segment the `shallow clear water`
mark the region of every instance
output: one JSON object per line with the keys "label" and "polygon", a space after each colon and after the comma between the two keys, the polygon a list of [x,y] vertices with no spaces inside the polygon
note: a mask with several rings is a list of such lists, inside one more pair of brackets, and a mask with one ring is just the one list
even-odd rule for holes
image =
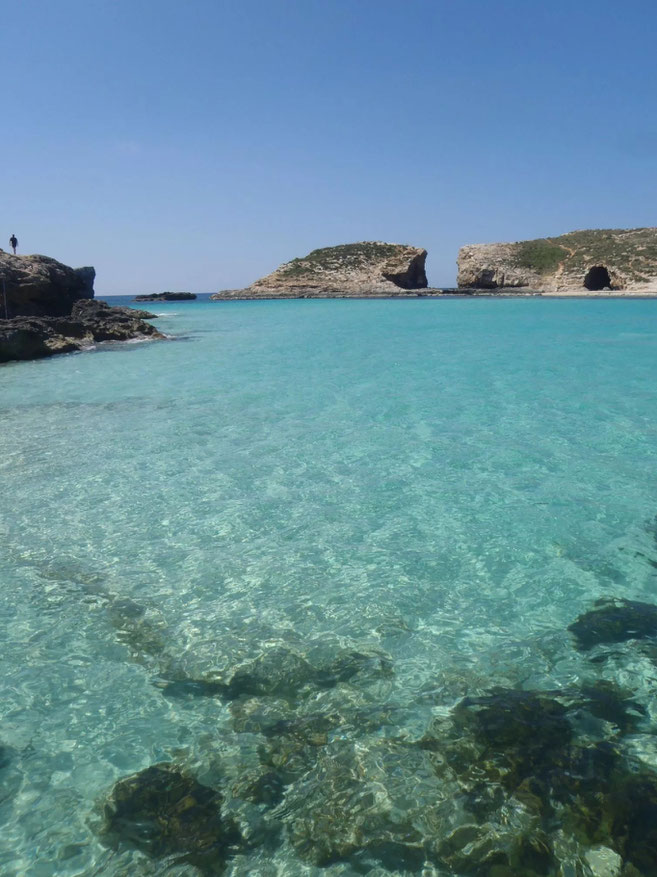
{"label": "shallow clear water", "polygon": [[[102,346],[91,352],[0,367],[0,576],[0,634],[3,645],[0,739],[11,755],[0,803],[0,872],[7,875],[150,874],[197,873],[127,846],[102,844],[97,831],[99,803],[118,779],[164,760],[183,764],[205,783],[218,785],[242,826],[252,825],[255,841],[228,862],[227,874],[370,874],[345,859],[320,870],[290,842],[289,820],[303,781],[296,781],[279,811],[230,793],[237,778],[257,764],[262,735],[240,729],[235,700],[166,688],[169,680],[223,679],[264,652],[284,647],[318,665],[347,650],[390,657],[393,674],[364,671],[287,705],[291,715],[350,713],[329,733],[329,745],[354,743],[365,759],[386,739],[417,740],[465,695],[482,695],[494,686],[549,690],[607,677],[630,688],[647,711],[642,727],[621,744],[657,767],[655,665],[642,653],[623,646],[618,657],[597,664],[576,649],[566,627],[603,595],[655,601],[657,547],[652,526],[657,512],[657,301],[421,300],[413,301],[316,301],[155,304],[159,327],[176,340]],[[402,769],[404,793],[376,780],[399,810],[412,810],[418,782],[416,768]],[[258,842],[259,819],[272,817],[283,826],[277,842]],[[457,874],[459,866],[438,863],[436,873]],[[396,872],[380,862],[370,873]],[[387,719],[366,719],[384,707]]]}

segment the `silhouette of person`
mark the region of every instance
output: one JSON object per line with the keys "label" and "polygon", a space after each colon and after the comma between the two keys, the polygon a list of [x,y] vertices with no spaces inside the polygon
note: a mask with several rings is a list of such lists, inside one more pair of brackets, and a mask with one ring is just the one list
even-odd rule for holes
{"label": "silhouette of person", "polygon": [[18,240],[15,235],[13,233],[9,240],[9,242],[13,250],[13,253],[16,254],[16,249],[18,244]]}

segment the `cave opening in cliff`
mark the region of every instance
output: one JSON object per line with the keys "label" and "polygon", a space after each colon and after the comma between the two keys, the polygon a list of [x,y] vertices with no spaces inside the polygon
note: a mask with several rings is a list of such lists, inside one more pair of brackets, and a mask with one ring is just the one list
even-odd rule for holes
{"label": "cave opening in cliff", "polygon": [[611,279],[607,268],[603,266],[594,266],[589,270],[584,279],[584,286],[590,291],[597,291],[607,288],[611,289]]}

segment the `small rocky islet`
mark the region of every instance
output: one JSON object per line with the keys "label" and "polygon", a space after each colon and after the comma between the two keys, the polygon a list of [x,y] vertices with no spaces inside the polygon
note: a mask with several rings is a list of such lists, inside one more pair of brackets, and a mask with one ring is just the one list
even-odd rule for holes
{"label": "small rocky islet", "polygon": [[348,244],[314,250],[304,257],[291,260],[245,289],[222,291],[211,296],[211,300],[238,299],[334,298],[383,297],[417,295],[419,290],[427,290],[428,284],[425,269],[426,249],[411,246],[375,241]]}
{"label": "small rocky islet", "polygon": [[[638,618],[654,619],[657,608],[651,604],[611,597],[581,614],[568,628],[571,649],[590,665],[590,675],[573,686],[547,690],[497,687],[458,699],[448,711],[438,710],[419,733],[411,733],[402,714],[385,706],[382,686],[395,685],[394,663],[384,651],[361,643],[322,645],[301,638],[261,640],[258,653],[187,679],[163,624],[154,641],[152,610],[103,592],[111,624],[138,661],[141,640],[145,639],[144,659],[159,676],[158,688],[166,698],[216,697],[218,711],[229,707],[231,739],[224,734],[210,770],[176,761],[159,763],[119,779],[99,804],[96,832],[104,845],[119,850],[133,849],[168,866],[190,866],[196,874],[220,874],[255,851],[271,856],[284,844],[301,863],[320,868],[343,864],[349,873],[551,877],[655,877],[657,866],[657,770],[637,760],[626,743],[651,729],[650,714],[634,693],[600,674],[599,664],[590,659],[594,648],[637,648],[657,635],[657,627]],[[229,740],[250,758],[223,760]]]}
{"label": "small rocky islet", "polygon": [[179,301],[184,301],[197,300],[197,295],[190,292],[178,292],[166,291],[161,293],[146,294],[135,296],[134,301],[141,302],[156,302]]}
{"label": "small rocky islet", "polygon": [[559,294],[582,295],[612,293],[632,295],[657,294],[657,227],[625,230],[599,229],[571,232],[560,236],[508,243],[465,245],[459,250],[457,288],[429,288],[425,268],[427,252],[424,248],[379,241],[364,241],[317,249],[302,257],[294,258],[244,289],[224,290],[211,296],[212,300],[316,298],[367,298],[460,295],[526,295]]}

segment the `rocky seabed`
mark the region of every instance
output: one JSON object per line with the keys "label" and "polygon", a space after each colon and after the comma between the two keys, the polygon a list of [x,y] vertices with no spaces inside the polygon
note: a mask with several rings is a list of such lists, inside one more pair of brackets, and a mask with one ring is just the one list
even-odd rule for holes
{"label": "rocky seabed", "polygon": [[[610,596],[596,602],[564,631],[549,632],[532,646],[552,666],[561,663],[572,669],[573,684],[556,689],[536,675],[536,661],[516,669],[534,678],[532,683],[493,684],[460,668],[438,667],[419,693],[406,694],[390,655],[373,642],[323,635],[315,639],[255,622],[248,626],[228,622],[211,647],[176,649],[168,621],[157,608],[115,595],[91,575],[77,580],[86,607],[101,612],[123,655],[147,668],[155,692],[177,709],[195,709],[198,703],[216,711],[217,733],[180,750],[172,760],[157,760],[143,769],[120,777],[98,800],[87,821],[102,850],[94,873],[147,874],[361,874],[380,877],[384,874],[594,877],[651,877],[657,873],[657,756],[654,705],[632,688],[632,679],[653,677],[657,660],[657,605]],[[22,760],[32,755],[6,745],[0,749],[3,823],[11,822],[13,802],[21,796]],[[657,565],[657,546],[645,561]]]}

